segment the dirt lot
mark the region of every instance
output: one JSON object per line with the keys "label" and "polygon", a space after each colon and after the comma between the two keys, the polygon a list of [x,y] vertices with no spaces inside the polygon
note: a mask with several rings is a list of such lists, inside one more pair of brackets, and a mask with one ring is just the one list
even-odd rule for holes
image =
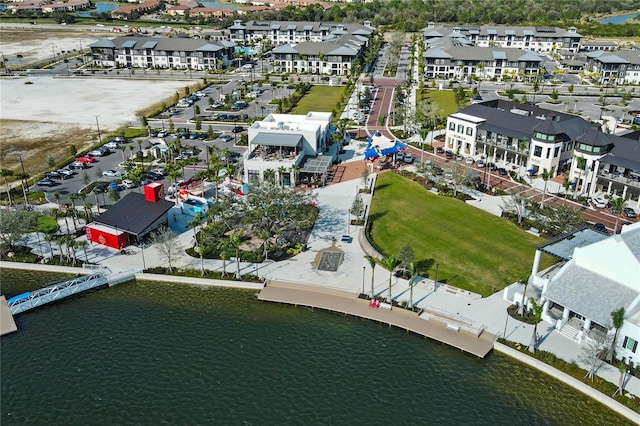
{"label": "dirt lot", "polygon": [[[57,161],[66,157],[69,144],[73,144],[80,150],[97,141],[96,115],[103,138],[108,132],[130,124],[138,125],[136,112],[160,100],[168,97],[185,86],[184,81],[131,79],[114,79],[87,77],[15,76],[0,78],[0,168],[7,168],[17,172],[19,167],[17,154],[22,153],[28,173],[34,176],[47,168],[47,158],[52,155]],[[56,52],[78,50],[82,41],[83,48],[100,37],[110,37],[114,35],[70,32],[2,31],[2,49],[5,56],[23,54],[23,63],[50,58],[52,46]]]}

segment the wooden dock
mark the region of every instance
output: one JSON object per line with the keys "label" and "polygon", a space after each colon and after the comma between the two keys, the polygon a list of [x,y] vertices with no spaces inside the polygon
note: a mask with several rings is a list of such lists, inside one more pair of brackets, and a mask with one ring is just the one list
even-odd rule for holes
{"label": "wooden dock", "polygon": [[419,318],[417,314],[408,310],[400,308],[388,309],[370,307],[368,300],[360,299],[352,293],[326,288],[276,281],[269,281],[258,296],[259,300],[305,306],[337,312],[377,321],[410,331],[459,349],[470,354],[483,358],[493,349],[494,335],[485,332],[478,334],[437,320]]}
{"label": "wooden dock", "polygon": [[11,333],[17,331],[17,327],[15,323],[14,319],[7,304],[5,296],[0,296],[0,336]]}

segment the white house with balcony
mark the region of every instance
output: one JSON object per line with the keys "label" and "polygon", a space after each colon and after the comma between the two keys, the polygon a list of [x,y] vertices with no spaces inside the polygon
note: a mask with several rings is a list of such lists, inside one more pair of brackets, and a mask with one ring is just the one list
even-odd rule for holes
{"label": "white house with balcony", "polygon": [[[530,283],[542,291],[541,301],[543,305],[542,319],[552,324],[564,336],[578,342],[608,333],[615,334],[611,314],[615,311],[624,308],[624,322],[619,331],[616,354],[618,358],[628,360],[633,358],[637,364],[640,360],[640,349],[638,345],[640,338],[640,222],[622,227],[621,233],[609,236],[590,229],[582,229],[549,242],[539,247],[535,254]],[[542,251],[560,259],[559,263],[542,271],[537,271]]]}
{"label": "white house with balcony", "polygon": [[[327,144],[331,136],[331,122],[332,114],[327,112],[310,112],[305,115],[280,114],[273,113],[266,116],[263,120],[254,122],[248,129],[248,148],[244,157],[244,177],[246,182],[255,183],[266,180],[278,182],[284,186],[295,186],[296,180],[303,174],[310,180],[316,178],[320,180],[326,179],[326,174],[332,163],[332,157],[324,155]],[[311,168],[311,164],[319,163],[319,167]]]}

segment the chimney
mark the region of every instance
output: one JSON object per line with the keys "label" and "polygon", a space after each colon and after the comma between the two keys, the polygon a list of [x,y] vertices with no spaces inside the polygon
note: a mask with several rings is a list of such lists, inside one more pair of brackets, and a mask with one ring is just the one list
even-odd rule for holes
{"label": "chimney", "polygon": [[153,182],[144,186],[144,196],[146,201],[154,203],[164,198],[164,184],[157,182]]}

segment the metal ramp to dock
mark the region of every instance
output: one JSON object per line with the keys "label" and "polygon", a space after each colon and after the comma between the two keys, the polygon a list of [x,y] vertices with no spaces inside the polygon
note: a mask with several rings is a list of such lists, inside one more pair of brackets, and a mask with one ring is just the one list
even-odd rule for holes
{"label": "metal ramp to dock", "polygon": [[90,290],[112,286],[133,279],[136,273],[132,270],[106,275],[107,270],[102,270],[89,275],[81,276],[34,291],[23,293],[10,298],[7,302],[8,307],[11,314],[15,315],[49,303],[61,300]]}

